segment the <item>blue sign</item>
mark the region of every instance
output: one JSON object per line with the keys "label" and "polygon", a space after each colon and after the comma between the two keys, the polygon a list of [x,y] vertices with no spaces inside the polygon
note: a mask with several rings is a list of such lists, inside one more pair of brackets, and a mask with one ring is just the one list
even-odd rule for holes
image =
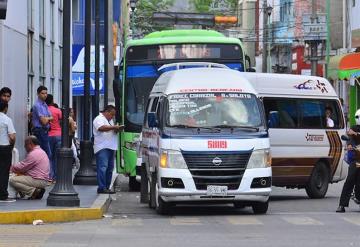
{"label": "blue sign", "polygon": [[[79,73],[73,72],[72,75],[72,92],[73,96],[83,96],[84,94],[84,73]],[[95,93],[95,73],[90,73],[90,95],[94,95]],[[99,86],[99,88],[100,94],[104,94],[104,73],[100,73]]]}

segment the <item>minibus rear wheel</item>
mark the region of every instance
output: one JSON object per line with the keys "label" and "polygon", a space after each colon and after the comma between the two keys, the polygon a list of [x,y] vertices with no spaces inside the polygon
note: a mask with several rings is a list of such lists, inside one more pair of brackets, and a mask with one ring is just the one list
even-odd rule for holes
{"label": "minibus rear wheel", "polygon": [[315,199],[324,198],[327,192],[330,179],[330,174],[329,169],[326,165],[326,164],[322,162],[318,162],[316,166],[314,168],[311,175],[309,180],[305,188],[308,196]]}

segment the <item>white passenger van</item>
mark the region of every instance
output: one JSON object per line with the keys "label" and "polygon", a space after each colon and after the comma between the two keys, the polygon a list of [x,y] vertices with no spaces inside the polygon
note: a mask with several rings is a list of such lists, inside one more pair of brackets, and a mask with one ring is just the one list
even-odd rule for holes
{"label": "white passenger van", "polygon": [[[305,188],[309,198],[323,198],[327,191],[329,183],[337,182],[345,178],[347,171],[347,166],[343,160],[344,150],[340,136],[345,134],[346,128],[341,104],[337,95],[332,86],[326,79],[319,77],[282,74],[242,73],[248,79],[258,93],[263,102],[268,123],[272,160],[273,185],[294,188]],[[325,119],[327,111],[331,120]]]}
{"label": "white passenger van", "polygon": [[235,207],[252,206],[254,213],[262,214],[267,212],[269,195],[271,191],[271,161],[269,141],[263,107],[253,88],[240,72],[226,68],[188,68],[166,72],[159,77],[152,90],[148,101],[142,133],[142,159],[146,167],[146,178],[142,177],[141,182],[149,186],[149,207],[155,207],[158,213],[167,213],[168,209],[176,204],[194,202],[233,203]]}

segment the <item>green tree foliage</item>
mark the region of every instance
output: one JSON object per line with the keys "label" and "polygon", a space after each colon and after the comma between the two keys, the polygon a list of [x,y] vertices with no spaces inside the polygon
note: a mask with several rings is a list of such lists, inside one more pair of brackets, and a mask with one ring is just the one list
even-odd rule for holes
{"label": "green tree foliage", "polygon": [[152,14],[155,12],[159,12],[168,11],[171,6],[173,6],[175,0],[138,0],[135,12],[134,19],[135,33],[135,37],[139,38],[151,32],[155,31],[159,31],[164,30],[172,28],[171,27],[163,25],[153,23],[152,18]]}

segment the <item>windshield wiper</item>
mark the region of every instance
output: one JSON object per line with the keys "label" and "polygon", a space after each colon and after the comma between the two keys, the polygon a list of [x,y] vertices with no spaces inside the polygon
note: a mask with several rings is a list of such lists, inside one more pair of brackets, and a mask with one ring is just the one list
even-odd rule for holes
{"label": "windshield wiper", "polygon": [[259,127],[248,126],[244,126],[232,125],[223,124],[221,125],[212,126],[215,128],[223,128],[238,129],[243,129],[252,130],[259,131]]}
{"label": "windshield wiper", "polygon": [[174,125],[168,125],[168,127],[179,128],[197,128],[197,127],[181,124],[176,124]]}

